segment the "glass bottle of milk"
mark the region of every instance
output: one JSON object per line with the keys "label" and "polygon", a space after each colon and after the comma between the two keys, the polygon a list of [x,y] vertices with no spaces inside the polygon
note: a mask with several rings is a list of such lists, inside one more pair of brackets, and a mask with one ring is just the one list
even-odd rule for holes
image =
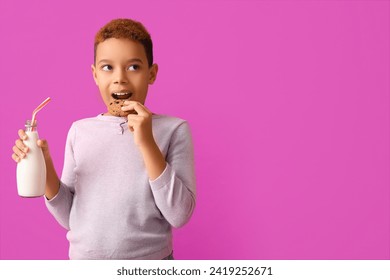
{"label": "glass bottle of milk", "polygon": [[37,141],[39,138],[36,126],[36,120],[33,125],[30,120],[27,120],[25,125],[26,129],[25,132],[27,135],[27,140],[23,141],[29,150],[25,158],[21,159],[17,165],[17,187],[19,196],[24,197],[36,197],[43,196],[45,192],[46,178],[46,167],[42,149],[37,145]]}

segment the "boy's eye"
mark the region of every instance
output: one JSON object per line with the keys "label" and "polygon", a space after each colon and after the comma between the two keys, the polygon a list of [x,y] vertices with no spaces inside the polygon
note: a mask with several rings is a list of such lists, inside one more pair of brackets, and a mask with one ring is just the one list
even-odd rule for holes
{"label": "boy's eye", "polygon": [[100,68],[104,71],[108,71],[112,70],[112,66],[108,65],[104,65]]}
{"label": "boy's eye", "polygon": [[139,69],[140,68],[139,65],[132,65],[128,67],[128,70],[133,71],[135,71]]}

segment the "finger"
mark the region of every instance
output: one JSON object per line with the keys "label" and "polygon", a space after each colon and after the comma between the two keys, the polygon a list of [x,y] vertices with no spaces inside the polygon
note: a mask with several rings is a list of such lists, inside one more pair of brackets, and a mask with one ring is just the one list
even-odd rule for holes
{"label": "finger", "polygon": [[151,112],[147,107],[140,103],[137,103],[134,108],[134,110],[139,114],[137,115],[144,116],[148,116],[152,114]]}
{"label": "finger", "polygon": [[126,104],[121,107],[121,110],[124,111],[130,111],[134,110],[135,104],[136,103],[132,103],[130,104]]}
{"label": "finger", "polygon": [[20,159],[15,153],[13,154],[12,155],[12,159],[17,163],[21,162],[20,161]]}
{"label": "finger", "polygon": [[129,122],[130,121],[140,121],[146,117],[135,114],[130,114],[127,116]]}
{"label": "finger", "polygon": [[[131,119],[129,122],[129,118],[127,124],[127,125],[130,131],[133,132],[134,132],[134,123]],[[128,118],[130,116],[129,114]]]}
{"label": "finger", "polygon": [[126,106],[122,106],[121,109],[123,111],[129,113],[127,114],[137,115],[137,112],[134,110],[132,105],[128,105]]}
{"label": "finger", "polygon": [[13,151],[16,156],[20,158],[23,158],[27,155],[17,147],[15,146],[13,146]]}
{"label": "finger", "polygon": [[15,146],[20,150],[26,153],[28,152],[28,147],[26,146],[22,140],[18,139],[15,142]]}
{"label": "finger", "polygon": [[24,130],[20,129],[18,130],[18,134],[20,138],[20,139],[25,140],[27,140],[27,135]]}
{"label": "finger", "polygon": [[143,116],[131,114],[127,116],[128,122],[128,126],[133,127],[137,126],[141,123],[144,118]]}
{"label": "finger", "polygon": [[127,116],[128,121],[127,124],[131,132],[134,132],[134,129],[138,126],[141,121],[142,116],[141,118],[139,115],[135,115],[131,114]]}
{"label": "finger", "polygon": [[138,102],[134,101],[125,101],[124,104],[125,104],[122,108],[122,110],[127,111],[134,110],[136,111],[138,115],[145,116],[151,115],[152,114],[149,109],[148,109],[142,104]]}
{"label": "finger", "polygon": [[48,143],[47,141],[43,139],[39,139],[38,141],[37,139],[37,145],[41,148],[45,150],[48,149]]}

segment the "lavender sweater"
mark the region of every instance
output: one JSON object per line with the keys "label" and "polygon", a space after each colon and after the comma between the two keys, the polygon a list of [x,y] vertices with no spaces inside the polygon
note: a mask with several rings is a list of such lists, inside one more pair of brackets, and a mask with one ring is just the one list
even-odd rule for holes
{"label": "lavender sweater", "polygon": [[69,255],[70,259],[162,259],[172,252],[172,236],[171,227],[181,227],[191,218],[195,205],[195,185],[193,147],[189,126],[184,120],[160,115],[153,115],[153,132],[156,142],[166,159],[167,167],[159,177],[150,182],[141,153],[135,144],[124,118],[100,115],[96,117],[81,120],[74,122],[69,131],[66,144],[64,166],[58,194],[50,200],[45,199],[48,209],[59,223],[68,230],[67,237],[70,244]]}

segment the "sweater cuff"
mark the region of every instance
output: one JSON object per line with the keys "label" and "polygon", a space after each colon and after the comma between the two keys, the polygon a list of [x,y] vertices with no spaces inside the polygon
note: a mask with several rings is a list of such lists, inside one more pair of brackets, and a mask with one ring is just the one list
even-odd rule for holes
{"label": "sweater cuff", "polygon": [[169,184],[171,181],[173,176],[174,176],[172,168],[170,167],[168,163],[166,163],[166,166],[164,170],[160,175],[160,176],[153,180],[149,180],[150,185],[153,190],[158,190]]}
{"label": "sweater cuff", "polygon": [[57,193],[53,198],[49,199],[48,199],[45,194],[44,196],[45,200],[46,203],[50,204],[54,203],[58,200],[60,199],[57,197],[60,197],[64,195],[64,192],[62,182],[60,182],[59,189]]}

